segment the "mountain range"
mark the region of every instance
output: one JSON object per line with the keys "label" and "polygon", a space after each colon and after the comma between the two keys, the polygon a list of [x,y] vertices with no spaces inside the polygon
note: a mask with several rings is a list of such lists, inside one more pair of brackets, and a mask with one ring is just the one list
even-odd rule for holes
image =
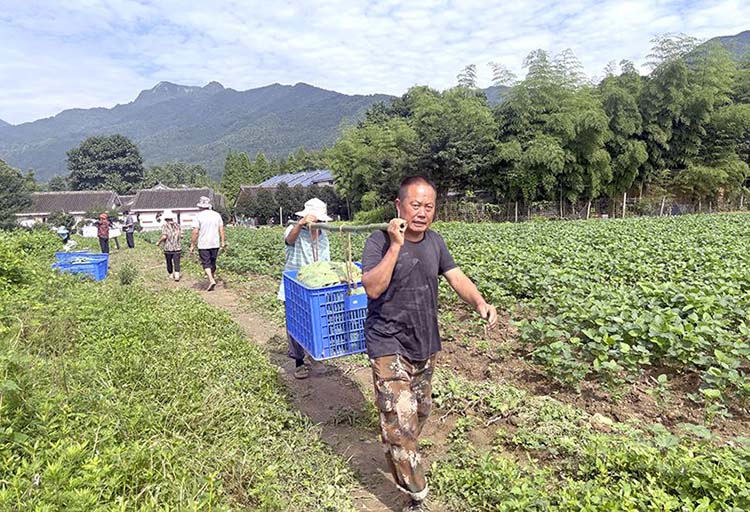
{"label": "mountain range", "polygon": [[707,41],[705,44],[718,43],[725,47],[736,60],[741,61],[746,61],[750,60],[750,29],[733,36],[722,36],[713,38]]}
{"label": "mountain range", "polygon": [[0,124],[0,158],[16,168],[35,170],[37,179],[45,181],[54,176],[66,174],[66,152],[89,136],[119,133],[128,137],[138,146],[146,164],[178,161],[203,164],[212,176],[219,176],[228,150],[247,151],[251,156],[260,151],[271,157],[285,156],[300,147],[318,149],[335,141],[342,127],[358,121],[373,103],[392,99],[387,95],[347,95],[299,83],[293,86],[276,84],[244,91],[235,91],[213,81],[203,87],[185,86],[167,82],[161,82],[151,89],[142,91],[133,102],[111,108],[71,109],[52,117],[18,125]]}
{"label": "mountain range", "polygon": [[[67,174],[66,153],[88,136],[119,133],[128,137],[136,143],[147,165],[177,161],[202,164],[215,178],[220,175],[228,150],[244,151],[253,156],[260,150],[270,157],[283,157],[299,148],[318,149],[335,141],[343,127],[358,121],[372,104],[393,99],[388,95],[347,95],[301,83],[292,86],[276,84],[244,91],[226,88],[216,81],[202,87],[181,85],[161,81],[155,87],[140,92],[134,101],[111,108],[69,109],[49,118],[16,125],[0,120],[0,159],[22,170],[33,169],[41,182],[54,176]],[[750,59],[750,30],[732,36],[717,37],[708,41],[721,43],[739,60]],[[483,90],[491,104],[499,103],[509,88],[493,86]]]}

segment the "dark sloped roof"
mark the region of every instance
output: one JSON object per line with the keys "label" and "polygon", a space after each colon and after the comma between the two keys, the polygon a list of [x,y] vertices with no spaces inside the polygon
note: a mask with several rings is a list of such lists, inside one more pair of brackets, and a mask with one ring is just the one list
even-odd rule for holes
{"label": "dark sloped roof", "polygon": [[209,197],[215,206],[224,206],[224,197],[220,194],[216,194],[209,188],[182,188],[180,189],[156,189],[142,190],[138,191],[130,208],[133,211],[157,210],[168,209],[186,209],[195,208],[201,197],[205,196]]}
{"label": "dark sloped roof", "polygon": [[82,213],[96,208],[109,209],[120,204],[118,197],[113,191],[61,191],[57,192],[40,192],[32,193],[32,205],[25,211],[18,214],[19,215],[49,214],[53,212],[62,211],[69,213]]}
{"label": "dark sloped roof", "polygon": [[131,195],[121,195],[119,196],[120,202],[123,207],[130,207],[136,196],[135,194]]}
{"label": "dark sloped roof", "polygon": [[299,173],[285,174],[275,176],[257,185],[241,185],[239,193],[235,203],[235,206],[246,199],[255,195],[260,188],[273,189],[282,183],[286,183],[290,188],[299,185],[305,187],[327,182],[333,182],[334,178],[331,170],[323,169],[325,170],[317,170]]}
{"label": "dark sloped roof", "polygon": [[326,169],[322,170],[316,170],[299,173],[277,175],[255,186],[262,188],[274,188],[282,183],[286,183],[290,188],[299,185],[304,187],[323,182],[333,181],[333,173],[329,170]]}

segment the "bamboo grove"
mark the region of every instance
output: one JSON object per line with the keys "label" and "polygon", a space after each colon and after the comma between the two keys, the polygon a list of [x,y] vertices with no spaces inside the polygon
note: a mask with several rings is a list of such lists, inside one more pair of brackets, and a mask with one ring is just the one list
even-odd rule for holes
{"label": "bamboo grove", "polygon": [[358,125],[347,130],[327,153],[335,173],[337,190],[358,209],[374,209],[391,199],[401,176],[418,173],[430,175],[442,196],[453,191],[484,190],[496,201],[582,201],[621,197],[625,191],[654,192],[682,197],[691,202],[718,202],[740,196],[746,183],[750,153],[750,61],[736,60],[720,45],[698,45],[695,39],[685,36],[656,37],[649,62],[650,73],[643,76],[629,60],[610,64],[598,84],[587,79],[577,58],[568,50],[554,57],[542,50],[533,51],[525,60],[526,78],[514,84],[501,66],[496,66],[496,79],[504,99],[491,108],[483,91],[475,87],[475,67],[469,66],[459,78],[459,86],[442,92],[418,85],[388,105],[376,105]]}

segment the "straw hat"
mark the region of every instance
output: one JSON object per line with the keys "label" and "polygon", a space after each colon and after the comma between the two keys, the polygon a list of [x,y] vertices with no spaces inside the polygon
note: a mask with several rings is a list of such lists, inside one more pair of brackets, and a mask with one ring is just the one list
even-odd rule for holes
{"label": "straw hat", "polygon": [[200,208],[207,209],[212,207],[211,202],[209,197],[205,196],[201,196],[198,203],[197,202],[197,207]]}
{"label": "straw hat", "polygon": [[171,209],[167,209],[162,212],[162,218],[165,220],[170,219],[174,220],[176,218],[174,213]]}

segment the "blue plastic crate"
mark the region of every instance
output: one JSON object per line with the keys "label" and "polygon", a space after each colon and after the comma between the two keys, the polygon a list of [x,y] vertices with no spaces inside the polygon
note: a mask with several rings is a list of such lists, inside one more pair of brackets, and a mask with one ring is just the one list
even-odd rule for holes
{"label": "blue plastic crate", "polygon": [[108,254],[89,253],[77,253],[56,253],[56,257],[59,261],[52,265],[53,268],[63,272],[74,273],[82,273],[88,275],[97,281],[102,280],[106,277],[108,270]]}
{"label": "blue plastic crate", "polygon": [[56,252],[55,257],[56,261],[65,263],[69,262],[74,259],[87,258],[94,260],[108,259],[108,254],[104,253],[85,251],[74,251],[72,252]]}
{"label": "blue plastic crate", "polygon": [[[349,285],[344,284],[319,288],[310,288],[296,280],[297,271],[284,271],[283,276],[285,295],[286,323],[288,332],[308,353],[314,360],[322,360],[365,352],[364,322],[367,316],[367,296],[363,293],[349,295]],[[361,288],[361,283],[356,284]]]}

